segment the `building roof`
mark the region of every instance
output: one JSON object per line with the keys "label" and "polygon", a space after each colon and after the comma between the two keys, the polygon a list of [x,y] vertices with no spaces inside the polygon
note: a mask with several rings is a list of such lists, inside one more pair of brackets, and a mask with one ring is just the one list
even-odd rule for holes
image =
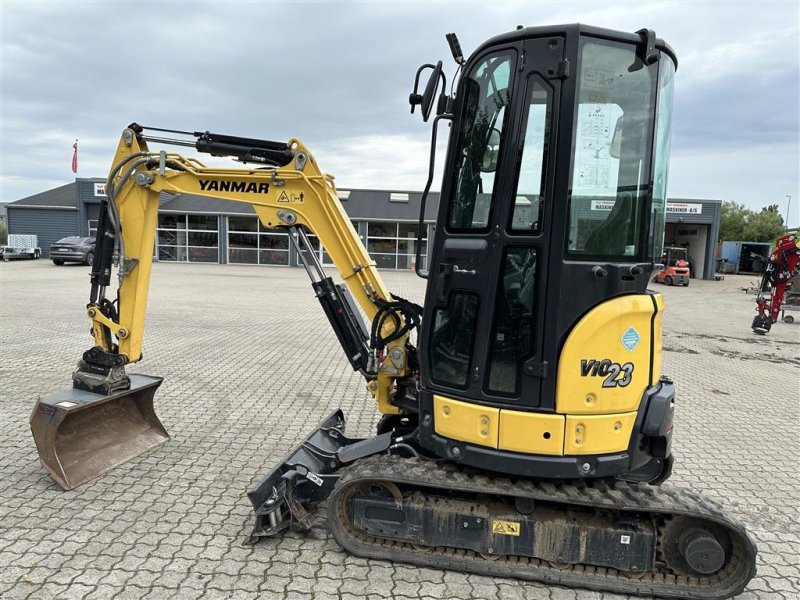
{"label": "building roof", "polygon": [[[355,189],[339,189],[339,197],[350,219],[396,221],[416,221],[419,216],[419,209],[422,192],[401,192],[385,190]],[[164,193],[161,198],[161,210],[172,212],[218,214],[241,214],[248,215],[255,214],[251,206],[247,204],[228,201],[187,194],[172,195]],[[425,221],[435,221],[439,198],[439,193],[431,192],[426,203]]]}
{"label": "building roof", "polygon": [[[395,190],[355,189],[338,189],[339,197],[350,219],[380,221],[403,221],[412,222],[418,219],[422,192],[415,191],[399,192]],[[165,193],[162,197],[161,210],[173,212],[219,214],[235,214],[250,215],[255,214],[251,206],[247,204],[215,199],[187,194],[169,195]],[[425,220],[432,223],[436,220],[440,196],[439,192],[431,192],[426,203]],[[668,198],[668,203],[701,203],[720,204],[720,200],[706,199]]]}
{"label": "building roof", "polygon": [[161,193],[161,200],[160,211],[188,213],[221,214],[240,214],[251,215],[255,213],[251,205],[247,204],[187,194],[177,194]]}
{"label": "building roof", "polygon": [[77,208],[76,190],[75,189],[76,183],[73,182],[12,202],[6,204],[10,207],[26,207],[49,208]]}
{"label": "building roof", "polygon": [[[422,192],[403,192],[384,190],[360,189],[353,189],[349,190],[339,190],[342,203],[346,211],[351,218],[368,220],[415,221],[419,218],[419,209],[422,196]],[[431,191],[426,202],[425,221],[435,221],[438,207],[440,193]],[[391,197],[407,197],[408,200],[395,200]],[[343,194],[349,191],[347,199],[342,198]]]}
{"label": "building roof", "polygon": [[[349,188],[338,190],[341,202],[350,218],[358,220],[415,222],[418,218],[422,193],[418,191],[405,191]],[[161,193],[161,211],[181,213],[229,214],[254,215],[254,209],[248,204],[228,201],[187,194],[173,194]],[[65,208],[78,209],[76,184],[80,181],[103,182],[98,178],[80,178],[73,182],[6,204],[11,207],[56,208]],[[432,223],[436,220],[440,194],[436,192],[431,192],[426,203],[425,220]],[[673,203],[677,202],[719,204],[721,200],[707,199],[669,198],[668,202]]]}

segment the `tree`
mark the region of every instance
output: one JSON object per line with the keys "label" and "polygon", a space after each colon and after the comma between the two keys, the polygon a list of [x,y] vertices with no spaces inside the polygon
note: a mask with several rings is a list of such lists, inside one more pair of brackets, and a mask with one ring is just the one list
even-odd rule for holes
{"label": "tree", "polygon": [[747,222],[744,228],[744,236],[743,240],[759,242],[770,242],[785,232],[785,228],[782,216],[776,211],[768,210],[773,207],[769,207],[759,212],[753,212]]}
{"label": "tree", "polygon": [[0,245],[5,245],[7,242],[7,228],[6,224],[4,220],[0,220]]}
{"label": "tree", "polygon": [[757,212],[747,208],[742,204],[731,201],[724,201],[721,206],[720,225],[720,232],[719,236],[722,241],[731,240],[736,241],[769,242],[785,232],[785,226],[777,204],[770,205]]}
{"label": "tree", "polygon": [[747,221],[748,213],[752,212],[743,205],[732,201],[724,201],[721,206],[719,238],[723,241],[732,240],[744,240],[744,227]]}

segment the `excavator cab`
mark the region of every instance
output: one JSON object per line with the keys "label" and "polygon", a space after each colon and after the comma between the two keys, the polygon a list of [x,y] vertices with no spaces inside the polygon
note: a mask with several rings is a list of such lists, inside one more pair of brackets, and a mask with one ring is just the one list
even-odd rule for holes
{"label": "excavator cab", "polygon": [[672,91],[676,62],[672,50],[649,30],[626,34],[576,25],[557,28],[528,28],[491,39],[466,59],[455,97],[437,103],[453,109],[436,117],[453,122],[428,276],[426,315],[420,332],[420,443],[432,452],[473,466],[536,477],[580,478],[619,475],[648,480],[669,475],[669,434],[646,437],[643,447],[660,446],[660,452],[640,451],[632,441],[643,435],[637,422],[650,405],[659,404],[663,420],[658,429],[668,432],[672,398],[671,386],[659,384],[661,298],[646,291],[649,279],[662,250]]}

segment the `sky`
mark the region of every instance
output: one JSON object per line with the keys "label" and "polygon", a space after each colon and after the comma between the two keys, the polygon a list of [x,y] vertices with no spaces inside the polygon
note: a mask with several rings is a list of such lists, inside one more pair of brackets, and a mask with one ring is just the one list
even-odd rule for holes
{"label": "sky", "polygon": [[213,132],[276,140],[300,137],[313,152],[322,169],[335,175],[338,188],[423,189],[427,175],[431,125],[409,113],[408,97],[418,65],[443,59],[448,81],[456,71],[444,35],[454,30],[466,55],[487,39],[517,27],[579,22],[628,32],[650,27],[676,50],[679,61],[675,90],[672,149],[668,195],[672,198],[709,198],[738,201],[754,209],[776,203],[784,216],[791,195],[790,226],[800,225],[800,15],[798,2],[327,2],[48,2],[0,0],[0,201],[16,200],[74,180],[71,170],[72,144],[79,139],[79,177],[105,177],[121,131],[129,122],[174,129]]}

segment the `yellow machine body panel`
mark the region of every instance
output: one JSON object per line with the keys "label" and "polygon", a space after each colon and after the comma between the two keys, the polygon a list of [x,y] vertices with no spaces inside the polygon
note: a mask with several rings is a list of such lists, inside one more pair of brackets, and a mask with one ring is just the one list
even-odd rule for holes
{"label": "yellow machine body panel", "polygon": [[564,451],[565,455],[600,455],[623,451],[628,448],[632,429],[638,414],[634,411],[629,413],[606,415],[571,415],[566,417]]}
{"label": "yellow machine body panel", "polygon": [[660,321],[660,312],[656,312],[651,294],[638,294],[613,298],[598,305],[587,313],[570,332],[559,358],[556,398],[556,412],[563,414],[616,414],[637,409],[643,393],[651,384],[650,371],[653,319]]}
{"label": "yellow machine body panel", "polygon": [[662,316],[665,308],[662,294],[653,294],[653,298],[656,304],[657,312],[653,321],[653,335],[652,376],[650,381],[650,385],[655,385],[661,377],[663,344],[662,343]]}
{"label": "yellow machine body panel", "polygon": [[449,438],[497,449],[498,443],[499,419],[500,409],[455,400],[434,394],[434,404],[436,432]]}
{"label": "yellow machine body panel", "polygon": [[499,449],[504,450],[527,453],[559,456],[563,455],[565,416],[557,415],[506,410],[500,410]]}
{"label": "yellow machine body panel", "polygon": [[435,432],[448,438],[502,450],[541,455],[599,455],[620,452],[628,448],[641,399],[645,391],[660,378],[661,366],[661,320],[664,304],[660,294],[640,294],[619,297],[603,302],[588,312],[570,332],[559,359],[556,405],[556,414],[502,409],[434,395]]}

